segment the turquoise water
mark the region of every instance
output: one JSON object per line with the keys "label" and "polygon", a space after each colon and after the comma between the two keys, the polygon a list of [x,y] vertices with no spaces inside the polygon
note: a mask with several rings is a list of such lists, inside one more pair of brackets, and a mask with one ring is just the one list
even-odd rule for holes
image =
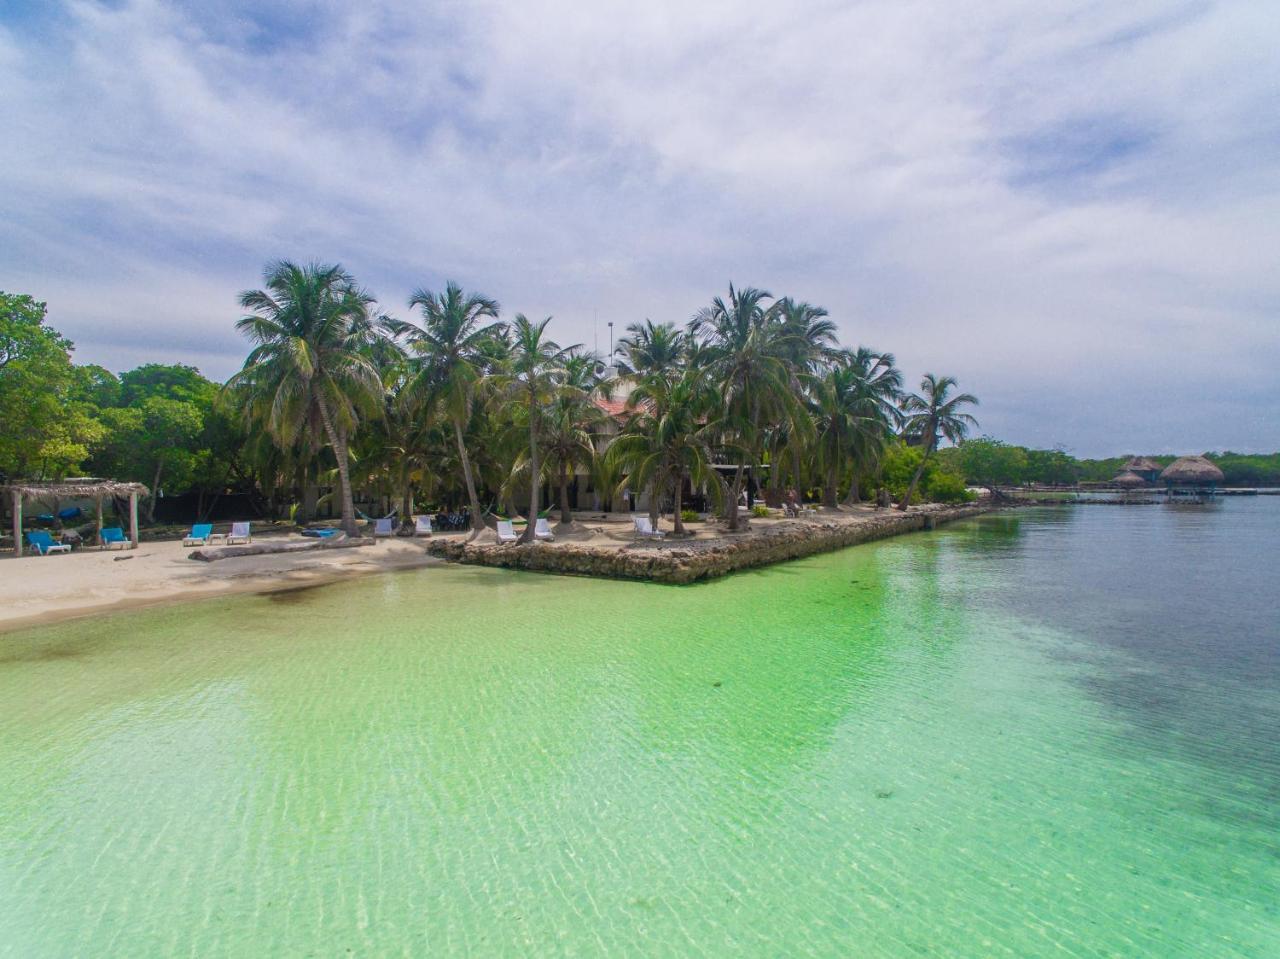
{"label": "turquoise water", "polygon": [[289,593],[159,608],[0,637],[0,956],[767,956],[1280,956],[1280,660],[1274,563],[1280,501],[1258,499],[1207,510],[1089,507],[999,515],[684,589],[444,566]]}

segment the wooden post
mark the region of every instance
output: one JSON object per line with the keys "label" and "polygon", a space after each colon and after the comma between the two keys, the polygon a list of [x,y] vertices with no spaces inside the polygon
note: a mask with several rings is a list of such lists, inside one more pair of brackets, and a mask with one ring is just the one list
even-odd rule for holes
{"label": "wooden post", "polygon": [[105,545],[102,538],[103,522],[103,514],[102,497],[98,496],[95,500],[96,508],[97,545],[102,549]]}
{"label": "wooden post", "polygon": [[132,548],[137,548],[139,544],[138,521],[138,495],[136,491],[130,491],[130,533]]}
{"label": "wooden post", "polygon": [[22,555],[22,494],[15,489],[12,493],[13,501],[13,526],[15,557],[20,559]]}

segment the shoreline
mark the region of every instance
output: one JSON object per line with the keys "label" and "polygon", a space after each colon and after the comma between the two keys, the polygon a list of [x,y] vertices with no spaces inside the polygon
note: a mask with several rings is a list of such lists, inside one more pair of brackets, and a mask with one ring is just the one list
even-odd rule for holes
{"label": "shoreline", "polygon": [[[433,566],[442,562],[426,553],[426,541],[398,537],[358,549],[311,551],[228,558],[212,563],[190,559],[190,551],[171,541],[144,541],[137,550],[105,553],[91,548],[70,555],[0,560],[0,635],[72,620],[145,608],[242,595],[259,595],[322,586],[356,577]],[[274,537],[261,537],[269,543]]]}
{"label": "shoreline", "polygon": [[843,512],[821,513],[817,519],[771,522],[735,535],[722,533],[714,539],[614,544],[589,541],[521,544],[472,544],[456,540],[435,542],[427,548],[432,555],[455,563],[547,573],[653,582],[669,585],[683,585],[715,579],[742,570],[762,567],[917,531],[990,512],[994,507],[986,502],[951,506],[929,504],[900,514],[897,510],[855,507]]}
{"label": "shoreline", "polygon": [[656,543],[635,543],[629,516],[586,518],[559,532],[558,542],[521,545],[468,544],[465,533],[439,533],[428,539],[392,537],[358,549],[311,550],[222,557],[218,562],[199,562],[173,541],[144,541],[136,551],[106,552],[90,549],[63,556],[0,560],[0,634],[137,609],[241,595],[256,595],[320,587],[355,577],[424,568],[448,562],[567,575],[580,575],[682,585],[920,530],[992,511],[992,505],[977,503],[958,506],[925,505],[901,514],[894,510],[856,507],[806,520],[753,519],[750,530],[730,536],[714,524],[691,524],[697,532],[693,538]]}

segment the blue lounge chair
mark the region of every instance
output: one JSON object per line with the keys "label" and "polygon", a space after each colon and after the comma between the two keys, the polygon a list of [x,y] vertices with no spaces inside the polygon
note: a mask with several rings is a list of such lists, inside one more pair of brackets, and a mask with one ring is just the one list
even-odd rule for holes
{"label": "blue lounge chair", "polygon": [[43,530],[36,530],[27,532],[28,541],[37,555],[46,556],[55,553],[71,553],[71,546],[67,544],[56,543],[48,532]]}
{"label": "blue lounge chair", "polygon": [[114,548],[119,548],[124,549],[132,546],[131,540],[124,535],[122,528],[118,527],[106,528],[101,530],[100,540],[102,546],[109,549]]}
{"label": "blue lounge chair", "polygon": [[183,540],[183,546],[200,546],[207,545],[212,534],[212,523],[204,523],[202,524],[193,524],[191,531]]}
{"label": "blue lounge chair", "polygon": [[330,527],[328,528],[310,528],[302,530],[301,535],[305,537],[314,538],[327,539],[338,535],[342,531],[337,528]]}

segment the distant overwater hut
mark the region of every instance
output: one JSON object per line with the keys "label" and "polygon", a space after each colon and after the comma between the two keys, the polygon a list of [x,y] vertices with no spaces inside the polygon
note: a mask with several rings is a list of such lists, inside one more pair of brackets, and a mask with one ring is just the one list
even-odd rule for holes
{"label": "distant overwater hut", "polygon": [[1217,495],[1219,486],[1226,480],[1223,473],[1206,455],[1182,456],[1164,469],[1160,476],[1166,487],[1170,503],[1201,503],[1213,500]]}
{"label": "distant overwater hut", "polygon": [[1123,465],[1121,475],[1116,477],[1116,481],[1126,473],[1131,473],[1138,477],[1144,484],[1156,484],[1161,474],[1162,468],[1161,464],[1148,457],[1139,457],[1135,456]]}
{"label": "distant overwater hut", "polygon": [[1139,474],[1131,470],[1124,469],[1111,482],[1121,490],[1121,501],[1127,503],[1136,502],[1140,499],[1144,498],[1143,494],[1149,487],[1149,483]]}

